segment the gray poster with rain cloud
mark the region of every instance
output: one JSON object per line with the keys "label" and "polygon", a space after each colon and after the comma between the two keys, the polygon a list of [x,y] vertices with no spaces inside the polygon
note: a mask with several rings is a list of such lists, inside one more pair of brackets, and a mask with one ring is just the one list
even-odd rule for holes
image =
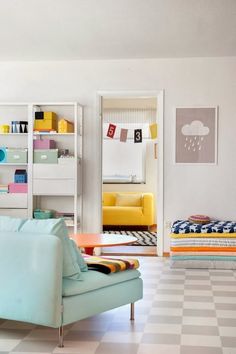
{"label": "gray poster with rain cloud", "polygon": [[215,163],[215,155],[216,123],[216,108],[176,108],[176,153],[175,155],[176,163]]}

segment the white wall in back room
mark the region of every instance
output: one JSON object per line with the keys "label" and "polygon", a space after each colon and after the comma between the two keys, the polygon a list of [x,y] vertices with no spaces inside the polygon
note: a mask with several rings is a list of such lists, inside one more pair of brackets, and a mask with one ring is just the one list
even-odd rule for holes
{"label": "white wall in back room", "polygon": [[[236,149],[236,106],[235,102],[236,92],[236,58],[206,58],[164,59],[93,61],[47,62],[0,62],[0,101],[78,101],[85,105],[84,138],[84,183],[83,187],[84,201],[84,221],[85,231],[97,232],[100,224],[98,209],[100,202],[98,196],[99,169],[97,154],[99,150],[99,119],[96,115],[96,91],[101,90],[165,90],[164,124],[165,132],[164,193],[164,214],[165,220],[170,221],[180,218],[185,218],[192,213],[204,213],[216,218],[227,219],[236,219],[236,160],[234,156]],[[174,122],[173,109],[177,106],[219,106],[218,157],[218,165],[174,165]],[[169,244],[168,231],[166,233],[164,250],[169,251]]]}

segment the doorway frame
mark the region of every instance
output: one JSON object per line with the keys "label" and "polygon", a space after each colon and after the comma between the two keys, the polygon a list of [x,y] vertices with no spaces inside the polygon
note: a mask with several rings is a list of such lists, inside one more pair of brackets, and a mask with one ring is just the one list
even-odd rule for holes
{"label": "doorway frame", "polygon": [[101,90],[97,91],[96,98],[96,117],[99,117],[99,138],[98,161],[100,181],[98,192],[99,210],[100,232],[102,232],[102,174],[103,150],[103,145],[102,104],[102,99],[107,98],[138,98],[157,97],[157,114],[158,134],[157,159],[158,178],[157,185],[157,199],[158,203],[156,203],[157,207],[157,255],[162,257],[164,252],[164,182],[164,90],[162,89],[160,90],[148,90],[142,91],[128,90],[121,90],[117,91],[113,90]]}

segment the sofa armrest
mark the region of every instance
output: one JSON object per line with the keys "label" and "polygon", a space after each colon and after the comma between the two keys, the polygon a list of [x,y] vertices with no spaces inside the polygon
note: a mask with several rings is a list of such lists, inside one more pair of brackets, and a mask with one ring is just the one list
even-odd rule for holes
{"label": "sofa armrest", "polygon": [[55,236],[13,232],[0,232],[0,282],[1,286],[0,295],[0,318],[15,320],[56,327],[60,326],[61,322],[62,282],[62,256],[61,241]]}
{"label": "sofa armrest", "polygon": [[143,193],[142,197],[142,201],[143,213],[145,217],[148,221],[148,225],[152,225],[154,222],[154,213],[153,198],[153,194],[151,193]]}

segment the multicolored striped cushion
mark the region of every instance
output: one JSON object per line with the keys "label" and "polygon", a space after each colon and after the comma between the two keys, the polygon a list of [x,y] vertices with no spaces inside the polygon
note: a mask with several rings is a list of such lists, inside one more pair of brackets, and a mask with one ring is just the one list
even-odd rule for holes
{"label": "multicolored striped cushion", "polygon": [[136,269],[139,267],[139,261],[136,259],[125,259],[111,258],[94,256],[90,256],[86,254],[83,254],[84,259],[87,264],[89,270],[93,270],[101,272],[107,274],[114,273],[127,270]]}

